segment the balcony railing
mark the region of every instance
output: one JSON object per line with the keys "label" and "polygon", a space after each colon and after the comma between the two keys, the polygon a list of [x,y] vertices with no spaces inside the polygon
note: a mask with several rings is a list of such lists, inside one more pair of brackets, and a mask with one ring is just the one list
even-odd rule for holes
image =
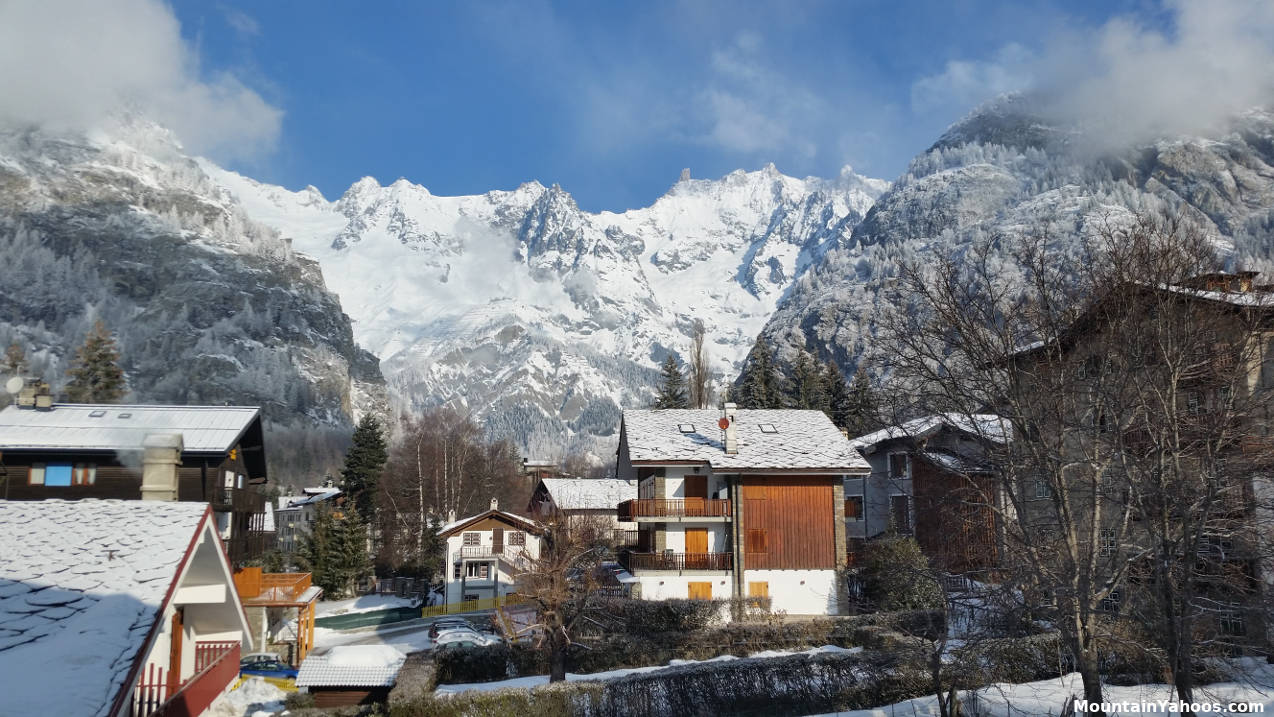
{"label": "balcony railing", "polygon": [[729,571],[732,567],[732,557],[730,553],[676,553],[670,552],[652,553],[625,552],[620,557],[620,562],[628,571],[645,570],[674,571],[693,570],[718,571]]}
{"label": "balcony railing", "polygon": [[134,690],[127,714],[131,717],[172,717],[202,714],[238,675],[241,647],[239,642],[196,642],[196,672],[176,689],[163,668],[153,664],[148,665]]}
{"label": "balcony railing", "polygon": [[249,488],[237,488],[213,487],[208,496],[208,502],[212,505],[214,510],[241,513],[264,513],[266,500],[264,495]]}
{"label": "balcony railing", "polygon": [[270,535],[258,532],[234,533],[230,538],[223,540],[232,566],[242,566],[247,562],[261,557],[270,547]]}
{"label": "balcony railing", "polygon": [[637,518],[727,518],[731,515],[731,501],[727,499],[710,499],[700,498],[670,499],[656,498],[654,499],[637,499],[625,501],[618,505],[618,516],[620,521],[631,521]]}
{"label": "balcony railing", "polygon": [[528,558],[524,550],[524,546],[514,546],[504,545],[497,548],[492,545],[478,545],[476,546],[462,546],[459,555],[460,559],[497,559],[515,567],[525,567],[528,562]]}
{"label": "balcony railing", "polygon": [[235,572],[234,579],[237,592],[241,600],[256,600],[260,602],[297,602],[303,593],[312,586],[312,573],[263,573],[260,567],[247,567]]}

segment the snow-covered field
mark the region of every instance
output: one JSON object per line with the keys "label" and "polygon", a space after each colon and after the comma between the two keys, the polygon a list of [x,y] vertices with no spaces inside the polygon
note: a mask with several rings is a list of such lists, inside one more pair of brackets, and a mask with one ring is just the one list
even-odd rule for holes
{"label": "snow-covered field", "polygon": [[237,688],[219,697],[204,714],[207,717],[268,717],[283,710],[287,692],[258,677],[250,677]]}
{"label": "snow-covered field", "polygon": [[[859,652],[862,648],[842,648],[830,645],[803,651],[764,651],[753,654],[746,658],[725,655],[707,660],[672,660],[667,665],[620,669],[595,673],[583,674],[567,673],[566,680],[571,681],[602,681],[620,678],[632,674],[652,672],[678,666],[708,662],[719,662],[743,659],[763,659],[789,656],[799,654],[814,654],[822,652],[831,652],[852,653]],[[530,688],[549,683],[548,675],[537,675],[490,682],[440,685],[436,688],[435,695],[451,695],[471,690],[488,691],[506,688]]]}
{"label": "snow-covered field", "polygon": [[[966,714],[982,717],[1047,717],[1059,714],[1070,696],[1082,695],[1082,683],[1078,673],[1072,673],[1059,678],[1020,684],[995,684],[977,691],[976,699],[966,692],[964,699]],[[1239,707],[1234,711],[1274,712],[1274,668],[1252,658],[1233,662],[1237,669],[1234,681],[1209,685],[1196,689],[1194,702],[1221,706],[1220,710],[1200,709],[1198,715],[1226,714],[1232,703],[1255,703],[1263,707],[1249,710]],[[1147,714],[1176,714],[1167,703],[1175,701],[1175,692],[1169,684],[1147,684],[1132,686],[1105,685],[1103,702],[1127,705],[1123,711]],[[810,717],[937,717],[939,711],[936,699],[931,695],[896,704],[872,709],[830,713]]]}
{"label": "snow-covered field", "polygon": [[316,616],[321,617],[368,612],[400,607],[409,607],[413,605],[414,600],[391,595],[366,595],[355,598],[333,601],[319,601],[316,607]]}

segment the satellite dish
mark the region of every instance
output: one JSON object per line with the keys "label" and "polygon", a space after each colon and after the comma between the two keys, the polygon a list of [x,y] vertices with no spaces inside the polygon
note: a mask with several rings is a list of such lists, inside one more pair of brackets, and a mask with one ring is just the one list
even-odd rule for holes
{"label": "satellite dish", "polygon": [[25,384],[25,382],[23,378],[19,376],[15,376],[7,380],[5,387],[6,391],[10,394],[16,395],[21,391]]}
{"label": "satellite dish", "polygon": [[730,421],[728,417],[723,417],[718,420],[718,425],[721,430],[727,430],[730,425]]}

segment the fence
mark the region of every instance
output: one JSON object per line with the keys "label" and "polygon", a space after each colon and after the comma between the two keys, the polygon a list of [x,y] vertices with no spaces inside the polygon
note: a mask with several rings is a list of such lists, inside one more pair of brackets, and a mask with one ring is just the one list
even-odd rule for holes
{"label": "fence", "polygon": [[629,552],[621,554],[620,561],[623,566],[630,571],[637,570],[708,570],[723,571],[730,570],[732,565],[732,553],[643,553]]}
{"label": "fence", "polygon": [[193,717],[202,713],[238,674],[241,647],[239,642],[196,642],[195,654],[196,666],[193,676],[174,691],[170,683],[168,671],[154,663],[147,665],[132,694],[127,714],[131,717]]}
{"label": "fence", "polygon": [[496,609],[523,603],[525,599],[517,595],[511,594],[503,597],[478,599],[422,608],[422,617],[426,618],[452,614],[456,614]]}

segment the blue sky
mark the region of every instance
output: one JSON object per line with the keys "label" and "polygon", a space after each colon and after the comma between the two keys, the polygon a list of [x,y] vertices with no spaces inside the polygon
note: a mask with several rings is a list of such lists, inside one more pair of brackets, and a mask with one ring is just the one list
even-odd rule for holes
{"label": "blue sky", "polygon": [[296,189],[312,183],[333,199],[364,174],[388,184],[402,175],[438,194],[465,194],[510,188],[531,179],[563,185],[589,211],[646,206],[670,187],[685,166],[697,177],[717,177],[737,168],[754,169],[772,161],[786,174],[833,176],[847,163],[864,175],[893,179],[949,125],[982,99],[1032,82],[1032,63],[1051,45],[1098,30],[1119,15],[1149,27],[1169,26],[1168,11],[1151,2],[983,2],[975,0],[752,3],[718,2],[471,2],[431,3],[269,2],[177,0],[172,7],[201,77],[231,76],[282,112],[277,138],[249,156],[216,157],[252,177]]}

